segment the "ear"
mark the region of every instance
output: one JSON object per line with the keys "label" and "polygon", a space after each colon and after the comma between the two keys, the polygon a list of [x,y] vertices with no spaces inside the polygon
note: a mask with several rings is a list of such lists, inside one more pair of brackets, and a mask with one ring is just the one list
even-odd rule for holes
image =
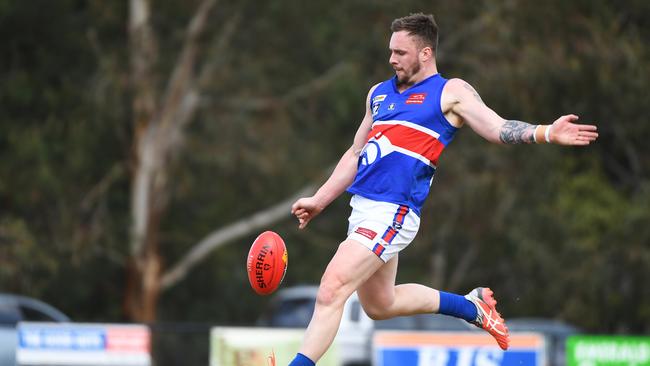
{"label": "ear", "polygon": [[433,58],[433,53],[432,48],[427,46],[421,49],[419,55],[421,61],[424,62],[429,60]]}

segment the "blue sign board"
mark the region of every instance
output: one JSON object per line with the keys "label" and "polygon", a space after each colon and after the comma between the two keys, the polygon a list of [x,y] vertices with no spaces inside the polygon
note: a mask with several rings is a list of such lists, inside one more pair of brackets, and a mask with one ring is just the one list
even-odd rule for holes
{"label": "blue sign board", "polygon": [[19,366],[52,366],[56,365],[83,366],[147,366],[151,365],[150,348],[150,332],[147,326],[139,325],[59,323],[23,322],[18,324],[16,361]]}
{"label": "blue sign board", "polygon": [[373,342],[374,354],[374,365],[381,366],[525,366],[545,365],[545,344],[543,335],[528,333],[511,335],[511,345],[507,351],[501,350],[489,335],[470,332],[376,332]]}

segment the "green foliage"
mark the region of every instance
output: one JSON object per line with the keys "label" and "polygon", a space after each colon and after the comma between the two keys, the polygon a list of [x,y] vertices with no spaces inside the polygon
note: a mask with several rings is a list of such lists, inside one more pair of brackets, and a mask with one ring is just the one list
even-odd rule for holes
{"label": "green foliage", "polygon": [[[42,291],[48,282],[42,280],[57,270],[60,265],[56,259],[48,256],[43,251],[39,251],[36,241],[26,226],[25,222],[21,220],[4,217],[0,225],[0,259],[3,265],[0,271],[0,284],[2,282],[4,291],[16,291],[27,286],[31,287],[36,291]],[[21,276],[24,272],[41,274],[42,279],[32,278],[25,276]]]}

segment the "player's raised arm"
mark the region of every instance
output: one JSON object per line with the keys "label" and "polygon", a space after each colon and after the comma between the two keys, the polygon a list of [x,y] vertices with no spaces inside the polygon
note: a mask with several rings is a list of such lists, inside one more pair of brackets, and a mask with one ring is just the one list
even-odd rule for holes
{"label": "player's raised arm", "polygon": [[575,124],[579,117],[573,114],[561,116],[550,125],[533,124],[516,120],[507,120],[501,117],[484,103],[474,88],[466,82],[460,79],[450,79],[445,88],[443,95],[443,108],[447,114],[459,120],[461,125],[465,122],[477,133],[489,141],[496,143],[508,144],[531,143],[551,143],[563,145],[573,145],[578,146],[587,145],[598,137],[596,125]]}
{"label": "player's raised arm", "polygon": [[313,196],[309,197],[301,198],[292,205],[291,213],[297,217],[299,221],[299,229],[305,228],[308,222],[316,216],[351,185],[357,172],[358,158],[366,143],[367,136],[371,129],[373,120],[370,108],[370,97],[377,85],[375,85],[370,90],[366,99],[366,108],[365,115],[355,135],[354,140],[352,145],[342,156],[328,180],[323,184]]}

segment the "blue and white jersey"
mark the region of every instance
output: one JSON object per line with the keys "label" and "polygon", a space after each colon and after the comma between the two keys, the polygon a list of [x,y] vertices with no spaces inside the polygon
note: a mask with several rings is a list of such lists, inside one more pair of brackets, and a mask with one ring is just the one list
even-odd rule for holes
{"label": "blue and white jersey", "polygon": [[357,176],[347,191],[373,200],[408,206],[418,214],[428,194],[432,179],[441,153],[452,140],[458,129],[450,124],[444,116],[441,107],[441,93],[447,81],[440,74],[436,74],[418,83],[401,93],[397,89],[397,77],[387,80],[378,85],[373,92],[370,99],[373,122],[366,144],[359,158]]}

